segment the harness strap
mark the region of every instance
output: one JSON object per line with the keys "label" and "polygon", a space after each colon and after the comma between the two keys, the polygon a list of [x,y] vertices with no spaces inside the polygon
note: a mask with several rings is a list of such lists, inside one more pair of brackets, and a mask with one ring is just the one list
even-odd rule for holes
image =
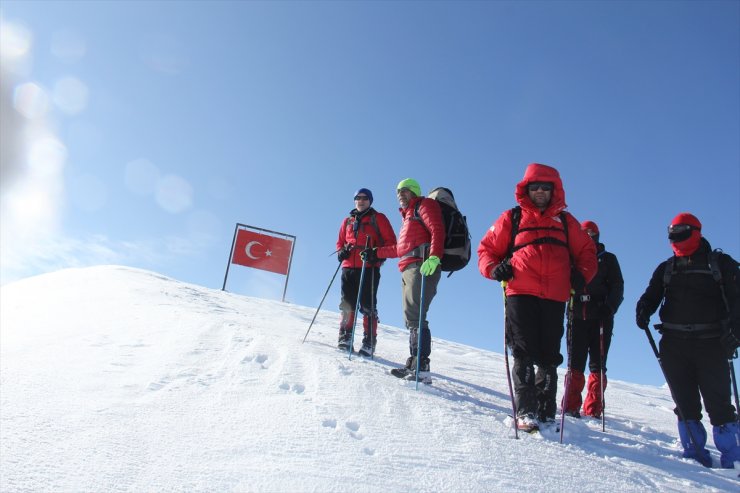
{"label": "harness strap", "polygon": [[[377,224],[376,215],[376,211],[372,210],[369,215],[370,219],[369,224],[375,229],[377,236],[378,242],[378,246],[384,246],[384,239]],[[345,223],[345,229],[352,221],[354,235],[355,239],[357,238],[359,226],[363,223],[355,217],[350,215],[346,218]]]}
{"label": "harness strap", "polygon": [[665,322],[661,324],[664,329],[667,329],[679,331],[697,331],[720,330],[723,326],[719,323],[708,323],[686,324],[680,324]]}
{"label": "harness strap", "polygon": [[[507,258],[511,258],[514,252],[529,245],[536,244],[551,244],[566,247],[569,251],[569,255],[571,258],[571,264],[574,264],[569,248],[569,239],[567,219],[567,215],[565,211],[560,212],[559,216],[563,227],[562,229],[554,226],[531,227],[519,228],[522,212],[521,206],[516,206],[510,210],[511,215],[512,227],[510,240]],[[563,232],[567,241],[563,241],[556,238],[547,236],[533,240],[533,241],[517,245],[515,243],[516,238],[520,232],[529,231],[536,231],[539,230]]]}
{"label": "harness strap", "polygon": [[424,253],[426,249],[431,247],[431,243],[423,243],[400,257],[405,258],[414,257],[423,258]]}

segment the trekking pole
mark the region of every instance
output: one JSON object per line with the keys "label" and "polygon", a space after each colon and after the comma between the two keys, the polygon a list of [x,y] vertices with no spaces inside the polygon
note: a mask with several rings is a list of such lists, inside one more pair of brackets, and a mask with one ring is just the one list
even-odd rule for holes
{"label": "trekking pole", "polygon": [[572,344],[573,308],[575,291],[571,289],[568,305],[567,318],[567,354],[567,369],[564,384],[564,393],[561,402],[561,409],[560,430],[559,443],[563,443],[565,417],[565,406],[568,395],[569,388],[571,377],[571,362]]}
{"label": "trekking pole", "polygon": [[[354,339],[356,326],[357,322],[357,318],[360,306],[361,296],[363,289],[363,285],[366,268],[366,262],[362,258],[362,265],[359,284],[358,291],[354,313],[353,323],[351,336],[350,343],[348,347],[348,359],[351,360]],[[368,248],[369,236],[367,236],[366,238],[365,251]]]}
{"label": "trekking pole", "polygon": [[605,362],[604,337],[604,324],[603,320],[600,320],[600,356],[601,368],[600,381],[601,403],[601,410],[602,432],[605,432],[605,408],[604,385]]}
{"label": "trekking pole", "polygon": [[731,356],[728,360],[730,371],[731,380],[734,393],[735,406],[736,412],[736,421],[740,427],[740,404],[738,396],[738,390],[737,383],[734,366],[733,359]]}
{"label": "trekking pole", "polygon": [[371,357],[374,361],[375,336],[374,332],[377,325],[376,302],[375,270],[375,268],[371,268],[371,312],[369,322],[370,342],[372,350]]}
{"label": "trekking pole", "polygon": [[506,311],[507,303],[506,288],[507,282],[503,280],[501,283],[503,296],[504,310],[504,344],[505,366],[512,409],[513,423],[515,438],[519,440],[517,422],[516,424],[517,416],[517,410],[514,395],[509,363],[508,345],[507,336],[507,318]]}
{"label": "trekking pole", "polygon": [[648,327],[645,332],[665,379],[671,396],[674,401],[680,420],[683,421],[690,440],[697,454],[697,457],[700,456],[701,450],[690,428],[684,419],[684,415],[679,405],[674,396],[673,389],[664,369],[661,358],[650,329]]}
{"label": "trekking pole", "polygon": [[[424,300],[425,276],[419,271],[421,276],[420,297],[419,327],[417,329],[417,340],[416,375],[415,390],[418,390],[420,365],[422,341],[424,318]],[[422,258],[425,258],[425,247],[422,247]]]}
{"label": "trekking pole", "polygon": [[314,322],[325,299],[331,287],[338,272],[341,267],[341,263],[340,261],[334,274],[332,277],[330,282],[314,315],[306,333],[303,339],[302,343],[305,343],[308,334],[311,329]]}

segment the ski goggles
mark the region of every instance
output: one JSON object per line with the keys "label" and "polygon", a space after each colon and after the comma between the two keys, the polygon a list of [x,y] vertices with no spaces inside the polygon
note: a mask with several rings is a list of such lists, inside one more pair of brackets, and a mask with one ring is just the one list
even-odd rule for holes
{"label": "ski goggles", "polygon": [[362,201],[369,200],[369,197],[364,195],[358,195],[354,197],[354,200],[358,201]]}
{"label": "ski goggles", "polygon": [[527,190],[530,192],[534,192],[538,190],[542,190],[546,192],[552,191],[554,187],[553,183],[549,182],[532,182],[527,185]]}
{"label": "ski goggles", "polygon": [[597,236],[598,236],[599,233],[595,232],[594,230],[588,229],[587,228],[586,232],[589,236],[589,237],[593,238]]}
{"label": "ski goggles", "polygon": [[694,230],[700,231],[700,228],[687,224],[679,224],[675,225],[670,225],[668,228],[668,237],[671,242],[680,242],[685,240],[689,238]]}

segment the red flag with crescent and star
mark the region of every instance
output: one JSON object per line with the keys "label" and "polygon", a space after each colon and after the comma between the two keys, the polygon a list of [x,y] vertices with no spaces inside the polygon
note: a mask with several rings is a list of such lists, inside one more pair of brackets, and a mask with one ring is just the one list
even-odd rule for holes
{"label": "red flag with crescent and star", "polygon": [[232,258],[232,263],[285,275],[288,273],[292,245],[292,241],[243,229],[238,231],[235,247]]}

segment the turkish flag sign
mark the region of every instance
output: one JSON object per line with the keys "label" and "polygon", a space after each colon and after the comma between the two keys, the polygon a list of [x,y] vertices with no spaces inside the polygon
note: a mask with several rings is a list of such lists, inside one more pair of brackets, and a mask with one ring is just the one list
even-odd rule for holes
{"label": "turkish flag sign", "polygon": [[232,258],[232,263],[285,275],[288,273],[292,245],[292,241],[243,229],[238,231],[235,247]]}

